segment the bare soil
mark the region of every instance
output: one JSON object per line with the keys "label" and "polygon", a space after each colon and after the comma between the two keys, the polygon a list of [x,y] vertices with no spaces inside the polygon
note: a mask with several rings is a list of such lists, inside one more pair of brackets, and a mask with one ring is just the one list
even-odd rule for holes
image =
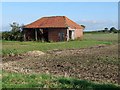
{"label": "bare soil", "polygon": [[55,75],[63,76],[67,77],[71,77],[88,80],[93,81],[100,83],[110,83],[117,84],[118,82],[118,45],[98,45],[100,46],[96,46],[88,48],[78,49],[60,50],[55,50],[47,51],[45,54],[41,55],[31,55],[25,54],[17,56],[5,57],[3,59],[3,70],[10,72],[15,72],[28,74],[35,73],[45,73]]}

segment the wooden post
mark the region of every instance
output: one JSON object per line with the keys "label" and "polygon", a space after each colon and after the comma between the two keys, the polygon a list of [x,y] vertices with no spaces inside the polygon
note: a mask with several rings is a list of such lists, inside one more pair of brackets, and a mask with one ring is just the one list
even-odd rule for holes
{"label": "wooden post", "polygon": [[26,37],[24,32],[24,41],[26,41]]}
{"label": "wooden post", "polygon": [[69,29],[67,29],[67,41],[69,41]]}
{"label": "wooden post", "polygon": [[23,38],[24,36],[24,41],[26,41],[26,37],[25,33],[26,33],[24,29],[23,34],[24,32]]}
{"label": "wooden post", "polygon": [[35,29],[35,39],[37,42],[37,29]]}

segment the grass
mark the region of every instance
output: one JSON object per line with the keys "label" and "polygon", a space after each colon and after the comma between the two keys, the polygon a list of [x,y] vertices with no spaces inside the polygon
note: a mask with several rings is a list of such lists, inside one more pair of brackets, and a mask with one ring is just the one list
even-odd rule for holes
{"label": "grass", "polygon": [[0,90],[2,87],[2,70],[0,68]]}
{"label": "grass", "polygon": [[95,33],[91,34],[93,33],[88,34],[90,33],[85,33],[84,36],[84,40],[93,40],[102,41],[106,41],[114,43],[117,43],[118,41],[118,34],[110,33],[104,33],[106,34],[102,33]]}
{"label": "grass", "polygon": [[[120,86],[118,86],[111,84],[102,84],[94,83],[89,81],[76,79],[75,78],[59,77],[46,74],[23,74],[19,73],[7,72],[3,71],[2,83],[2,87],[7,89],[8,88],[79,88],[79,90],[108,90],[106,89],[113,90],[119,90],[120,88]],[[46,43],[36,42],[27,42],[9,41],[2,41],[2,53],[3,55],[12,54],[21,54],[27,52],[27,51],[38,50],[45,52],[48,50],[59,49],[72,49],[85,48],[101,44],[110,45],[108,44],[113,44],[117,43],[118,37],[118,35],[116,34],[84,34],[84,39],[81,41],[77,41],[61,42]]]}
{"label": "grass", "polygon": [[56,42],[50,43],[44,42],[46,43],[36,42],[27,42],[11,41],[3,41],[2,44],[2,53],[3,55],[12,54],[19,54],[24,53],[28,51],[39,50],[44,52],[48,50],[59,49],[73,49],[84,48],[93,46],[101,44],[109,44],[116,43],[117,41],[117,36],[118,38],[117,34],[84,34],[84,39],[81,41],[75,40],[77,41],[61,42]]}
{"label": "grass", "polygon": [[5,88],[79,88],[81,90],[108,90],[106,89],[113,90],[119,90],[120,88],[120,86],[115,85],[111,84],[102,84],[94,83],[89,81],[76,79],[74,78],[60,77],[60,76],[58,77],[47,74],[31,74],[27,75],[18,73],[10,73],[4,72],[3,75],[3,82],[2,86]]}

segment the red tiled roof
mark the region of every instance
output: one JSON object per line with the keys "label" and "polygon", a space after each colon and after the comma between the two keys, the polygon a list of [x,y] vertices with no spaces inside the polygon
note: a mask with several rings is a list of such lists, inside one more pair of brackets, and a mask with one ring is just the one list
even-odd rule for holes
{"label": "red tiled roof", "polygon": [[31,23],[27,25],[25,25],[25,28],[65,28],[69,27],[73,29],[77,28],[78,29],[83,28],[81,26],[69,19],[65,16],[53,16],[51,17],[44,17],[37,20],[32,23]]}

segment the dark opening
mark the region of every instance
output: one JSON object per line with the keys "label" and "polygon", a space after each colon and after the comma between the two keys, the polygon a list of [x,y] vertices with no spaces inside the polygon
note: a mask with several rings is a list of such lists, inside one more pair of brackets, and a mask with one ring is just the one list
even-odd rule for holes
{"label": "dark opening", "polygon": [[31,28],[29,29],[24,30],[25,35],[24,40],[29,41],[36,41],[36,40],[40,41],[44,41],[48,42],[49,41],[48,36],[48,29],[36,29],[38,28],[34,29]]}
{"label": "dark opening", "polygon": [[69,39],[72,39],[72,31],[69,31]]}
{"label": "dark opening", "polygon": [[48,36],[48,29],[44,29],[43,32],[43,40],[47,42],[49,41]]}

